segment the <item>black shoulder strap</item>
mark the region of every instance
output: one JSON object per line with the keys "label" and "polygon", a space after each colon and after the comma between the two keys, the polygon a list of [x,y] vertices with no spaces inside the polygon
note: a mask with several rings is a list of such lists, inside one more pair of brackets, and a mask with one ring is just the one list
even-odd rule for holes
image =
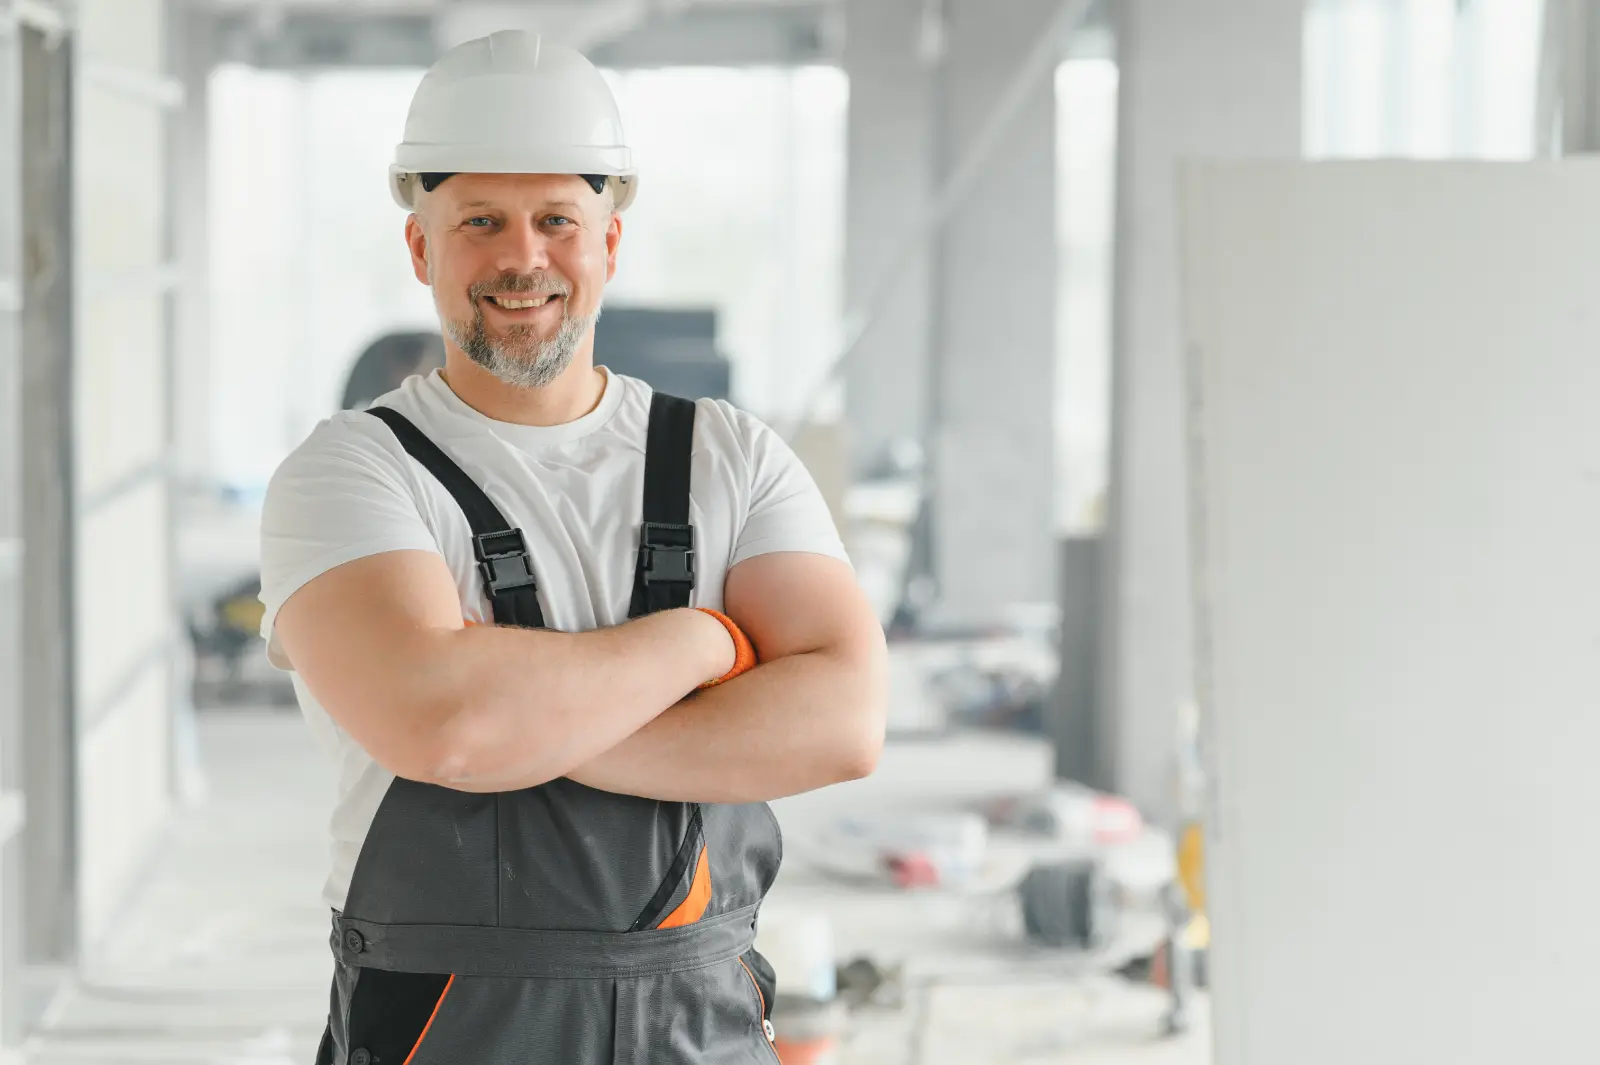
{"label": "black shoulder strap", "polygon": [[533,567],[522,530],[513,527],[478,484],[407,418],[392,409],[375,406],[367,410],[388,425],[409,455],[430,472],[456,501],[469,523],[479,570],[496,624],[538,628],[544,627]]}
{"label": "black shoulder strap", "polygon": [[691,467],[696,406],[692,401],[656,392],[652,399],[648,429],[643,494],[643,516],[630,617],[635,618],[661,610],[688,606],[695,581],[693,530],[689,523]]}

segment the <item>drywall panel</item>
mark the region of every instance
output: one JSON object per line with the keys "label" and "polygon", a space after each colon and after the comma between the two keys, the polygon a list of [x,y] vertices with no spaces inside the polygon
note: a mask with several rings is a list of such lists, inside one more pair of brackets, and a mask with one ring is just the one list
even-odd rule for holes
{"label": "drywall panel", "polygon": [[1213,781],[1210,874],[1215,936],[1216,1060],[1227,1065],[1587,1064],[1593,1061],[1594,960],[1600,953],[1593,887],[1600,882],[1600,775],[1595,769],[1600,743],[1600,333],[1600,164],[1217,164],[1190,168],[1182,184],[1199,686],[1207,718]]}
{"label": "drywall panel", "polygon": [[77,393],[79,477],[82,495],[91,501],[137,471],[159,461],[166,451],[167,385],[165,355],[166,329],[163,302],[155,293],[89,291],[78,308]]}
{"label": "drywall panel", "polygon": [[[76,147],[78,151],[77,189],[79,218],[76,235],[84,270],[93,278],[108,273],[120,282],[109,295],[126,295],[129,290],[148,289],[149,282],[139,275],[149,273],[166,258],[161,206],[165,195],[163,168],[166,112],[156,101],[92,78],[82,78],[78,86]],[[108,293],[89,292],[91,299]]]}
{"label": "drywall panel", "polygon": [[169,813],[168,766],[170,716],[168,682],[164,668],[145,672],[123,692],[113,712],[83,736],[79,755],[80,865],[80,898],[83,942],[91,949],[103,938],[150,857]]}
{"label": "drywall panel", "polygon": [[81,512],[76,603],[80,727],[88,730],[125,696],[130,678],[168,662],[175,626],[169,587],[166,545],[169,534],[164,480],[149,480],[97,509]]}
{"label": "drywall panel", "polygon": [[170,652],[175,623],[171,591],[167,488],[163,462],[168,440],[169,348],[167,323],[170,285],[159,265],[167,256],[166,125],[175,93],[165,74],[166,5],[164,0],[84,0],[76,6],[82,60],[75,81],[75,249],[80,280],[73,365],[77,491],[75,609],[78,838],[80,940],[87,958],[132,888],[166,815],[170,761]]}

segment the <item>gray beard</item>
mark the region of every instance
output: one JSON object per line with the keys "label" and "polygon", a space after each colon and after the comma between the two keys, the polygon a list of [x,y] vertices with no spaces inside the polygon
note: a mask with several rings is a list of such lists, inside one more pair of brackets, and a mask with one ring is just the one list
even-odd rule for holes
{"label": "gray beard", "polygon": [[453,342],[474,362],[502,381],[516,388],[533,389],[546,387],[560,377],[570,365],[580,344],[599,318],[601,312],[598,306],[592,314],[577,316],[566,313],[556,334],[540,341],[529,326],[513,326],[501,336],[492,338],[487,334],[483,313],[479,308],[471,321],[444,320],[444,327]]}

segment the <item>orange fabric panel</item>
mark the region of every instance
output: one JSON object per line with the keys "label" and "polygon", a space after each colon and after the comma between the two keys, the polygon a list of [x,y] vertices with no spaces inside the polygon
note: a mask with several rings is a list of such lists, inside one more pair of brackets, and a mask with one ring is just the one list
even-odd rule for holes
{"label": "orange fabric panel", "polygon": [[683,926],[698,922],[703,916],[712,898],[712,886],[709,868],[709,848],[702,846],[690,890],[682,903],[661,921],[657,927],[663,929]]}
{"label": "orange fabric panel", "polygon": [[412,1050],[408,1055],[403,1065],[412,1065],[413,1060],[426,1038],[427,1034],[454,982],[456,975],[452,974],[440,996],[435,1008]]}

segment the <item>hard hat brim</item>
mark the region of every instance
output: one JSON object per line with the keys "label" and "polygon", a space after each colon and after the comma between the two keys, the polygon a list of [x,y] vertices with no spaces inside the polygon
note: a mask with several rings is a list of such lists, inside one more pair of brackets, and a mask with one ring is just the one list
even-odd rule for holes
{"label": "hard hat brim", "polygon": [[439,166],[414,169],[396,164],[389,166],[389,188],[395,203],[405,211],[415,211],[414,194],[418,185],[414,175],[425,172],[454,173],[546,173],[601,174],[606,177],[613,192],[615,210],[620,213],[629,207],[637,196],[638,178],[635,172],[613,173],[597,168],[582,169],[553,167],[533,169],[527,167],[499,168],[458,166]]}

